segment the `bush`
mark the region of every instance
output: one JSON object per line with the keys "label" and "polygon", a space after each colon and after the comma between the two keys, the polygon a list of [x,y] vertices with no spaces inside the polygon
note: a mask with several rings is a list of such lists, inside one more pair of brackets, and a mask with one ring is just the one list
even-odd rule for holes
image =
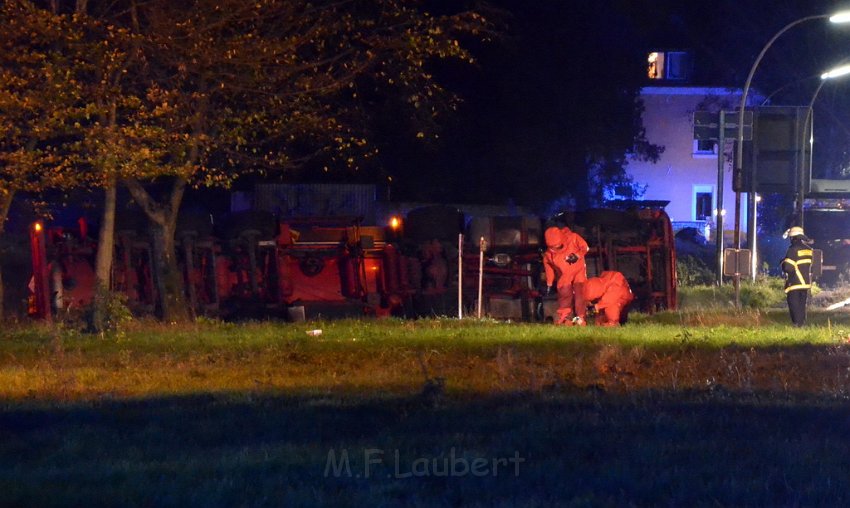
{"label": "bush", "polygon": [[752,282],[742,282],[740,292],[741,306],[754,309],[764,309],[784,305],[785,301],[784,284],[784,279],[777,277],[757,277],[756,281]]}
{"label": "bush", "polygon": [[[742,308],[761,310],[772,308],[781,307],[785,304],[784,281],[781,277],[757,277],[756,282],[742,281],[740,287],[740,300]],[[721,286],[702,284],[688,286],[684,285],[679,288],[679,307],[684,310],[713,308],[734,306],[735,297],[733,284],[729,282]],[[820,289],[813,287],[813,294],[817,293]]]}
{"label": "bush", "polygon": [[677,258],[676,268],[678,281],[681,286],[688,286],[709,285],[713,283],[714,279],[714,273],[703,260],[691,255],[686,255],[681,257]]}
{"label": "bush", "polygon": [[[104,290],[98,290],[92,303],[86,310],[86,318],[89,330],[97,332],[115,332],[120,331],[121,327],[133,319],[132,313],[127,305],[128,299],[126,294]],[[101,321],[100,323],[95,323],[95,307],[98,302],[103,302]]]}
{"label": "bush", "polygon": [[719,287],[712,285],[703,284],[701,285],[681,285],[678,289],[678,306],[681,310],[704,309],[708,308],[727,307],[734,303],[734,296],[730,288],[723,286]]}

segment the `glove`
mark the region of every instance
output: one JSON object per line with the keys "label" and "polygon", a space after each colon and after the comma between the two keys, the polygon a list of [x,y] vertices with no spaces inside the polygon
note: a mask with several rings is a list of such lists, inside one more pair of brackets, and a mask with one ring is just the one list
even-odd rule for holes
{"label": "glove", "polygon": [[578,257],[575,253],[571,253],[566,259],[567,263],[572,264],[573,264],[578,261],[579,258]]}

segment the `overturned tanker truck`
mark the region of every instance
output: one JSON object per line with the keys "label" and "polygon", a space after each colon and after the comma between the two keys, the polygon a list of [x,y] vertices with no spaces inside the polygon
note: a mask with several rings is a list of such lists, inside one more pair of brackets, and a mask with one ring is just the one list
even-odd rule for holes
{"label": "overturned tanker truck", "polygon": [[[232,214],[214,223],[208,214],[181,214],[176,233],[177,257],[182,274],[187,303],[194,314],[230,318],[281,317],[304,318],[304,306],[309,304],[316,313],[337,314],[366,314],[379,312],[386,306],[381,278],[382,265],[392,228],[365,226],[356,218],[304,218],[280,222],[270,212],[246,211]],[[82,221],[80,229],[59,228],[40,223],[33,224],[30,232],[33,275],[29,284],[31,293],[29,315],[44,318],[87,308],[94,298],[94,259],[97,242],[88,236]],[[117,220],[110,290],[124,295],[129,308],[137,315],[155,314],[159,284],[153,262],[153,245],[144,220],[127,220]]]}
{"label": "overturned tanker truck", "polygon": [[[552,320],[556,303],[542,295],[542,231],[549,225],[568,225],[586,239],[591,248],[587,256],[588,277],[609,269],[624,273],[636,297],[632,308],[648,313],[677,307],[674,240],[669,218],[661,209],[599,210],[563,213],[546,221],[534,216],[466,216],[454,206],[434,205],[411,209],[404,218],[392,217],[387,225],[366,225],[357,217],[312,217],[278,220],[271,212],[257,211],[235,213],[214,223],[208,214],[182,214],[177,229],[177,256],[182,272],[187,302],[194,314],[232,319],[270,317],[292,320],[339,316],[394,316],[403,317],[477,315],[524,321]],[[32,273],[29,314],[40,319],[83,309],[91,303],[94,293],[94,255],[97,246],[81,220],[79,230],[54,228],[38,223],[31,228]],[[155,313],[159,283],[152,262],[152,244],[143,221],[121,221],[117,227],[111,289],[125,295],[129,309],[139,315]]]}
{"label": "overturned tanker truck", "polygon": [[677,291],[675,244],[671,221],[663,209],[633,207],[626,210],[596,209],[579,212],[564,212],[544,221],[532,216],[514,217],[474,217],[470,223],[469,232],[473,239],[482,237],[486,246],[485,254],[483,303],[488,315],[495,318],[531,321],[553,321],[557,308],[556,295],[544,297],[541,289],[545,287],[541,255],[545,248],[542,232],[549,226],[568,226],[587,241],[590,249],[586,257],[588,278],[610,270],[623,272],[635,296],[630,308],[647,313],[677,308]]}

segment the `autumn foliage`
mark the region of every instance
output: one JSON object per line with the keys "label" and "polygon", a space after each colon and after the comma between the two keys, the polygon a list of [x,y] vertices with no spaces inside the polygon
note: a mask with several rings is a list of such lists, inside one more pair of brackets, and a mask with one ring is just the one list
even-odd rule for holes
{"label": "autumn foliage", "polygon": [[[0,114],[6,126],[0,147],[0,225],[4,222],[14,192],[100,185],[107,192],[100,235],[110,245],[116,187],[125,184],[160,236],[158,269],[174,271],[173,243],[177,215],[187,186],[228,186],[245,173],[278,174],[318,160],[330,171],[355,171],[378,150],[370,130],[370,109],[378,98],[394,97],[423,139],[433,134],[441,118],[454,107],[458,98],[440,84],[429,67],[435,59],[454,59],[469,63],[475,61],[460,37],[489,38],[493,25],[477,11],[460,8],[433,14],[426,2],[398,0],[317,1],[295,0],[194,0],[180,3],[169,0],[103,2],[54,0],[42,3],[19,0],[5,2],[2,11],[2,73],[0,77]],[[179,281],[172,287],[161,287],[163,315],[169,319],[182,316]],[[107,283],[112,250],[100,249],[97,272],[102,285]],[[158,194],[148,184],[157,181]]]}

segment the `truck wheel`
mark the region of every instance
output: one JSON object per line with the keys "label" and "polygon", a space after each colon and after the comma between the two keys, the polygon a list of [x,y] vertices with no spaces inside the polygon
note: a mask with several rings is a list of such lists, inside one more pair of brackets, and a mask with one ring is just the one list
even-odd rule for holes
{"label": "truck wheel", "polygon": [[303,274],[309,277],[317,276],[324,269],[325,263],[323,259],[317,256],[312,255],[308,255],[299,262],[299,267]]}

